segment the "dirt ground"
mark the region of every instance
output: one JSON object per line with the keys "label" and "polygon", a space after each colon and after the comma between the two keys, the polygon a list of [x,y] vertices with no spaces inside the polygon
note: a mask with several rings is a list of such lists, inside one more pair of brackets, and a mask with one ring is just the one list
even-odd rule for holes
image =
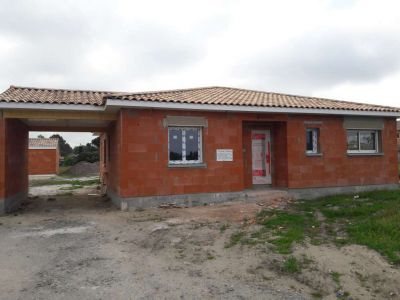
{"label": "dirt ground", "polygon": [[213,299],[310,299],[315,298],[336,299],[338,287],[330,274],[339,272],[342,289],[348,293],[340,297],[344,299],[400,299],[400,273],[398,269],[390,265],[377,253],[362,246],[349,246],[341,248],[331,245],[312,246],[300,245],[295,248],[294,255],[308,264],[300,274],[292,275],[282,272],[281,265],[285,257],[274,252],[266,245],[225,247],[232,234],[245,226],[252,227],[251,217],[259,210],[277,203],[250,204],[236,203],[206,207],[138,210],[131,212],[118,211],[107,199],[98,196],[79,195],[72,196],[32,197],[17,214],[0,217],[0,294],[2,299]]}

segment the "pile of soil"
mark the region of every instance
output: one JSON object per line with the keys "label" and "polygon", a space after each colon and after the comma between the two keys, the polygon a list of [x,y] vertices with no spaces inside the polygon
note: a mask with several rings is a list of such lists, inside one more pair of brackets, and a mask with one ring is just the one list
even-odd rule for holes
{"label": "pile of soil", "polygon": [[90,163],[90,162],[81,161],[76,164],[69,169],[66,173],[73,176],[81,176],[98,175],[99,173],[99,162]]}

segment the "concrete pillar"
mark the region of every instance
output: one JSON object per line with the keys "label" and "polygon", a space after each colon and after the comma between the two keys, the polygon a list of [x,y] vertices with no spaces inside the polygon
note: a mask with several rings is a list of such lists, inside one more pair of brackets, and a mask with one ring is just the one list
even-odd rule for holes
{"label": "concrete pillar", "polygon": [[0,113],[0,214],[3,213],[11,212],[19,208],[21,202],[27,198],[28,194],[28,127],[21,121],[17,119],[5,119]]}

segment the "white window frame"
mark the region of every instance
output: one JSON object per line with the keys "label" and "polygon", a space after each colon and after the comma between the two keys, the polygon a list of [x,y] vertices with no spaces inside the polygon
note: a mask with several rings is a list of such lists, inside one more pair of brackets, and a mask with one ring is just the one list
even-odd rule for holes
{"label": "white window frame", "polygon": [[[347,149],[347,153],[352,154],[374,154],[379,153],[380,143],[379,145],[380,138],[380,134],[381,130],[369,129],[346,129],[346,148],[347,146],[347,139],[348,135],[347,135],[349,131],[357,132],[358,140],[358,150],[351,150]],[[363,150],[361,149],[361,145],[360,132],[374,132],[375,134],[375,149],[373,150]]]}
{"label": "white window frame", "polygon": [[[168,129],[168,160],[169,164],[174,165],[200,164],[203,162],[202,145],[202,127],[194,126],[184,126],[186,127],[178,126],[169,126]],[[197,129],[198,131],[198,160],[186,160],[186,131],[184,130],[189,130],[191,129]],[[182,160],[170,160],[170,130],[182,130]]]}
{"label": "white window frame", "polygon": [[[306,128],[306,153],[309,154],[319,154],[320,152],[320,145],[319,128]],[[312,150],[308,150],[307,147],[307,142],[308,132],[312,131],[312,138],[313,148]],[[316,141],[316,142],[314,141],[315,139]]]}

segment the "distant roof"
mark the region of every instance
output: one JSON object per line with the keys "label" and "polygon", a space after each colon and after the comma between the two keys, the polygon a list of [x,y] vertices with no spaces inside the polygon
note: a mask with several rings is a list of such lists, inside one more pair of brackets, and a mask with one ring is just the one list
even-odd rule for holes
{"label": "distant roof", "polygon": [[12,86],[0,95],[0,102],[63,104],[85,104],[97,106],[105,105],[107,99],[113,99],[127,101],[161,102],[165,103],[188,104],[227,105],[259,107],[310,109],[345,110],[400,113],[400,108],[343,101],[320,98],[259,91],[225,87],[209,87],[136,93],[121,93],[101,91],[53,89],[21,87]]}
{"label": "distant roof", "polygon": [[45,149],[56,149],[58,146],[58,138],[29,138],[29,148],[32,149],[36,148]]}

